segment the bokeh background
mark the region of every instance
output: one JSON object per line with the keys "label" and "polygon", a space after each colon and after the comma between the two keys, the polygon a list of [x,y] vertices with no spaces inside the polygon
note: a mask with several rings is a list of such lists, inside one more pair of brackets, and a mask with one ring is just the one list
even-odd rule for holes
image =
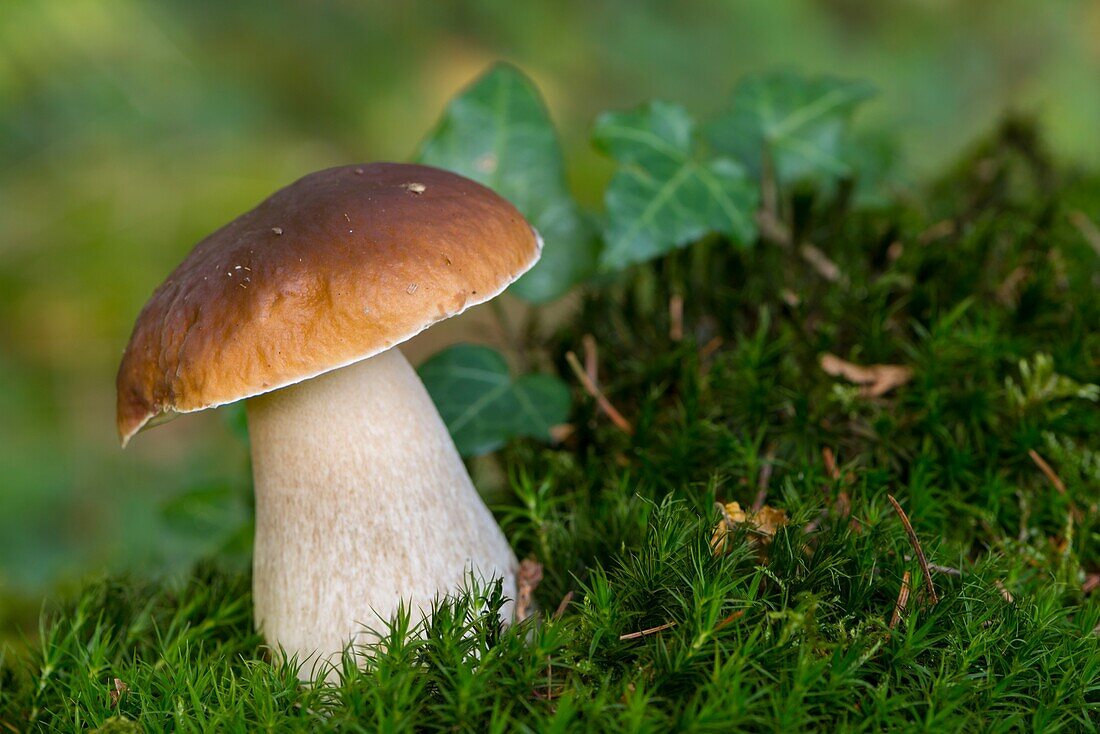
{"label": "bokeh background", "polygon": [[351,160],[408,160],[450,97],[495,60],[512,60],[539,83],[560,129],[575,194],[593,210],[611,168],[588,147],[588,126],[598,112],[658,97],[681,102],[701,116],[718,109],[740,75],[781,67],[869,79],[882,93],[860,117],[860,126],[887,131],[899,141],[903,169],[914,182],[932,175],[1010,110],[1036,116],[1060,159],[1083,167],[1100,165],[1100,3],[1084,0],[816,0],[658,1],[502,0],[423,2],[219,0],[9,0],[0,3],[0,631],[33,618],[43,595],[103,568],[167,572],[235,541],[248,484],[247,448],[224,411],[187,417],[142,435],[122,453],[114,429],[114,373],[135,316],[149,294],[198,239],[297,176]]}

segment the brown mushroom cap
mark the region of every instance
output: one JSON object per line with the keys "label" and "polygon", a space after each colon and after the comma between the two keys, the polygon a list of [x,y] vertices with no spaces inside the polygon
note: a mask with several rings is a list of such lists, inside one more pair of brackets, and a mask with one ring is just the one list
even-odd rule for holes
{"label": "brown mushroom cap", "polygon": [[370,357],[404,341],[431,325],[496,296],[538,260],[542,241],[512,204],[485,187],[453,173],[420,165],[378,163],[331,168],[305,176],[202,240],[153,295],[139,315],[117,377],[117,425],[123,444],[155,416],[203,410],[281,388]]}

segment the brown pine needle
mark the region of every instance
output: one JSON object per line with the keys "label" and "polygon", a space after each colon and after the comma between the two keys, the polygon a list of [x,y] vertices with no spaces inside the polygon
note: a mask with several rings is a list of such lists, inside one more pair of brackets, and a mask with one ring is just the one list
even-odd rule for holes
{"label": "brown pine needle", "polygon": [[802,244],[799,249],[800,255],[814,270],[826,280],[832,283],[843,283],[847,281],[837,264],[833,261],[819,248],[808,242]]}
{"label": "brown pine needle", "polygon": [[585,361],[585,371],[592,383],[598,385],[599,381],[598,376],[598,347],[595,338],[590,334],[585,334],[582,338],[582,345],[584,349]]}
{"label": "brown pine needle", "polygon": [[618,638],[622,641],[637,639],[657,633],[671,628],[677,625],[675,621],[672,621],[667,623],[654,627],[635,632],[623,634]]}
{"label": "brown pine needle", "polygon": [[588,394],[596,400],[598,406],[616,426],[629,435],[633,435],[634,429],[631,423],[612,405],[599,388],[589,377],[573,352],[569,350],[566,354],[566,360],[569,366]]}
{"label": "brown pine needle", "polygon": [[572,589],[565,594],[565,595],[560,602],[553,615],[552,614],[552,619],[556,620],[560,619],[565,612],[574,597],[575,593]]}
{"label": "brown pine needle", "polygon": [[1066,491],[1065,484],[1049,464],[1033,449],[1028,452],[1031,459],[1059,493],[1065,495]]}
{"label": "brown pine needle", "polygon": [[701,361],[705,360],[717,351],[722,345],[724,340],[719,336],[715,336],[700,348],[699,353],[699,357]]}
{"label": "brown pine needle", "polygon": [[901,586],[889,625],[889,629],[895,629],[901,617],[907,610],[911,586],[910,585],[911,575],[909,570],[905,570],[902,579]]}
{"label": "brown pine needle", "polygon": [[918,538],[907,515],[895,498],[888,493],[887,497],[903,525],[920,564],[924,578],[929,600],[932,605],[938,604],[939,599],[933,584],[929,563]]}
{"label": "brown pine needle", "polygon": [[678,294],[674,294],[670,297],[669,304],[669,317],[670,321],[669,332],[669,337],[672,342],[680,342],[683,338],[683,313],[684,301],[682,295]]}
{"label": "brown pine needle", "polygon": [[744,610],[740,610],[735,612],[722,620],[714,627],[715,631],[720,630],[734,621],[744,616],[745,612]]}

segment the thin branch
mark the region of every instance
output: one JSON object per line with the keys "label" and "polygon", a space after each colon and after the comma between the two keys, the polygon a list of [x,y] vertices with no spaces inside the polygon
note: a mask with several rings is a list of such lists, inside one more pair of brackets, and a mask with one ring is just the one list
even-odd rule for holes
{"label": "thin branch", "polygon": [[629,435],[633,435],[634,431],[632,424],[610,403],[596,384],[591,381],[574,353],[570,350],[566,355],[566,361],[584,388],[596,401],[598,406],[616,426]]}
{"label": "thin branch", "polygon": [[799,248],[799,254],[814,270],[826,280],[832,283],[846,284],[847,280],[839,266],[820,249],[811,243],[805,242]]}
{"label": "thin branch", "polygon": [[1033,449],[1028,452],[1031,459],[1059,493],[1065,496],[1066,492],[1066,488],[1064,483],[1061,479],[1048,463]]}
{"label": "thin branch", "polygon": [[718,631],[736,620],[744,616],[746,610],[738,610],[722,620],[715,626],[714,631]]}
{"label": "thin branch", "polygon": [[927,592],[932,605],[938,604],[939,600],[932,581],[931,570],[925,553],[907,515],[895,498],[888,493],[887,497],[901,521],[908,536],[910,542],[916,554],[923,573]]}
{"label": "thin branch", "polygon": [[701,361],[705,360],[718,350],[722,345],[724,340],[719,336],[715,336],[700,348],[699,353],[699,357]]}
{"label": "thin branch", "polygon": [[677,625],[675,621],[672,621],[667,623],[654,627],[635,632],[623,634],[618,638],[622,641],[637,639],[657,633],[671,628]]}
{"label": "thin branch", "polygon": [[598,385],[599,381],[598,376],[598,347],[595,338],[590,334],[585,334],[582,338],[582,345],[584,349],[585,361],[585,371],[592,383]]}
{"label": "thin branch", "polygon": [[911,586],[910,585],[911,575],[909,570],[906,570],[903,575],[900,589],[889,624],[889,629],[895,629],[901,617],[907,610]]}
{"label": "thin branch", "polygon": [[572,589],[565,594],[565,595],[560,602],[551,619],[556,620],[560,619],[565,612],[574,597],[575,593]]}

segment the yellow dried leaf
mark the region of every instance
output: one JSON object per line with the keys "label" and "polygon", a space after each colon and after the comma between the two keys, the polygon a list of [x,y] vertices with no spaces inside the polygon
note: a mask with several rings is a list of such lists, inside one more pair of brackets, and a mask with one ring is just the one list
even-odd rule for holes
{"label": "yellow dried leaf", "polygon": [[716,555],[728,551],[729,534],[740,524],[746,525],[750,530],[750,544],[762,550],[769,544],[777,529],[788,524],[788,519],[785,510],[764,506],[754,512],[746,513],[737,501],[724,504],[717,504],[723,516],[716,527],[712,536],[711,545],[713,551]]}

